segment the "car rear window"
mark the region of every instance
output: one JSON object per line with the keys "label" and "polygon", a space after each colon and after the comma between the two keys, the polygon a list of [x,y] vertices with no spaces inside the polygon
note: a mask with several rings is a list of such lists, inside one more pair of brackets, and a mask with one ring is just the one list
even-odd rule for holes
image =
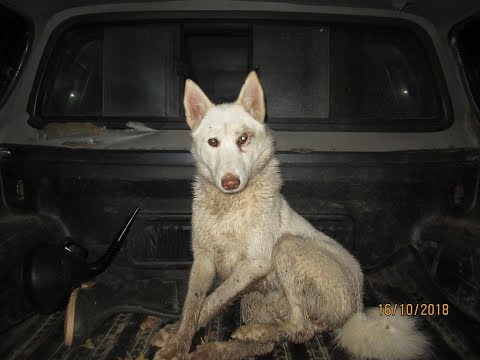
{"label": "car rear window", "polygon": [[1,5],[0,6],[0,104],[4,103],[14,80],[18,74],[22,60],[25,54],[27,48],[29,36],[28,25],[27,21],[11,10]]}
{"label": "car rear window", "polygon": [[479,112],[480,110],[480,48],[479,44],[480,34],[480,16],[469,19],[456,27],[453,34],[453,43],[457,53],[461,68],[463,70],[466,82],[474,102]]}
{"label": "car rear window", "polygon": [[194,23],[137,22],[133,23],[76,25],[65,31],[56,43],[48,60],[38,99],[37,115],[48,121],[94,121],[119,127],[131,118],[157,128],[185,128],[181,98],[185,78],[191,78],[201,86],[214,103],[233,101],[236,97],[248,71],[254,68],[258,71],[265,91],[268,112],[267,119],[273,129],[316,130],[328,129],[343,130],[359,130],[366,129],[382,131],[435,130],[445,122],[439,90],[438,74],[434,74],[431,54],[413,30],[406,28],[359,24],[321,24],[240,22]]}

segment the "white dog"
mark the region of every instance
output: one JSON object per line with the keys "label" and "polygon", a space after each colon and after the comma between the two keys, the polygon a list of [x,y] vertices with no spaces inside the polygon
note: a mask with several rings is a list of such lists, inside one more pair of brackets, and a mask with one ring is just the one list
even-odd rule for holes
{"label": "white dog", "polygon": [[[192,224],[192,245],[194,257],[185,304],[180,322],[162,329],[151,342],[160,348],[154,359],[240,359],[270,352],[277,341],[305,342],[317,333],[328,330],[336,330],[338,344],[357,357],[384,359],[409,359],[420,357],[427,348],[425,337],[416,329],[413,319],[405,317],[380,317],[376,308],[363,312],[363,275],[358,261],[337,242],[316,229],[290,207],[280,192],[282,180],[271,134],[264,125],[265,109],[263,90],[255,72],[250,72],[236,102],[214,106],[194,82],[186,80],[184,102],[187,123],[192,130],[192,151],[197,167],[194,189]],[[234,332],[232,341],[204,344],[188,355],[193,336],[199,327],[204,326],[227,305],[240,297],[243,321],[247,324]],[[207,295],[217,275],[223,281],[211,294]]]}

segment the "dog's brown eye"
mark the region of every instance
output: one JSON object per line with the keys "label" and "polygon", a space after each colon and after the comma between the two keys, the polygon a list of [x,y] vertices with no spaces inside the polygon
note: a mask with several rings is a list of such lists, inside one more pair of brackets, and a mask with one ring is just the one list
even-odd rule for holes
{"label": "dog's brown eye", "polygon": [[209,138],[211,139],[207,139],[209,140],[207,141],[209,145],[213,147],[217,147],[219,144],[218,140],[215,138]]}
{"label": "dog's brown eye", "polygon": [[243,145],[247,142],[248,138],[248,135],[247,134],[243,134],[238,138],[237,143],[239,146]]}

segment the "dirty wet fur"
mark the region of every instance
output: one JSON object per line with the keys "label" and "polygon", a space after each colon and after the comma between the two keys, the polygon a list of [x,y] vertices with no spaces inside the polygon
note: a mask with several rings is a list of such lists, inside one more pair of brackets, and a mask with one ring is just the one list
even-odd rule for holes
{"label": "dirty wet fur", "polygon": [[[358,261],[336,241],[317,230],[290,207],[280,192],[282,182],[278,162],[275,157],[272,136],[264,125],[265,107],[262,87],[256,74],[252,71],[247,78],[237,101],[231,104],[213,105],[197,85],[190,80],[186,81],[184,102],[187,122],[192,130],[192,152],[197,164],[192,213],[192,246],[194,257],[181,321],[163,329],[153,337],[152,344],[160,347],[154,359],[241,359],[271,352],[276,342],[290,341],[298,343],[308,341],[317,333],[332,329],[338,334],[336,342],[357,357],[385,359],[412,359],[422,355],[427,345],[424,337],[415,327],[415,323],[407,317],[378,318],[371,312],[363,312],[363,275]],[[188,355],[194,333],[204,326],[226,306],[241,297],[242,326],[233,333],[231,341],[204,344]],[[222,179],[226,174],[236,177],[238,188],[223,187]],[[221,284],[209,294],[216,277],[221,279]],[[388,342],[381,341],[387,336]]]}

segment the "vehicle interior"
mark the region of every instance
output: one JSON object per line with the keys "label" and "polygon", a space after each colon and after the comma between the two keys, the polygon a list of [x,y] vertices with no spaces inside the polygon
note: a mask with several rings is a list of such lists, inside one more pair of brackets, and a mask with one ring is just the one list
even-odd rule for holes
{"label": "vehicle interior", "polygon": [[[266,124],[272,131],[284,181],[282,192],[290,206],[318,229],[338,241],[358,259],[365,275],[364,306],[377,308],[387,316],[398,311],[403,316],[413,316],[430,343],[427,359],[480,359],[480,2],[472,0],[443,1],[421,0],[271,0],[160,1],[156,0],[0,0],[0,321],[0,359],[54,360],[106,359],[138,360],[153,359],[156,349],[149,343],[155,332],[180,318],[192,261],[191,238],[192,182],[195,172],[190,133],[182,104],[185,79],[193,79],[215,104],[234,101],[248,72],[255,69],[264,87],[267,111]],[[350,355],[335,344],[333,332],[324,332],[305,343],[279,343],[264,359],[351,359]],[[238,300],[196,334],[191,350],[205,342],[226,341],[242,322]],[[75,327],[68,329],[65,320],[75,302]]]}

